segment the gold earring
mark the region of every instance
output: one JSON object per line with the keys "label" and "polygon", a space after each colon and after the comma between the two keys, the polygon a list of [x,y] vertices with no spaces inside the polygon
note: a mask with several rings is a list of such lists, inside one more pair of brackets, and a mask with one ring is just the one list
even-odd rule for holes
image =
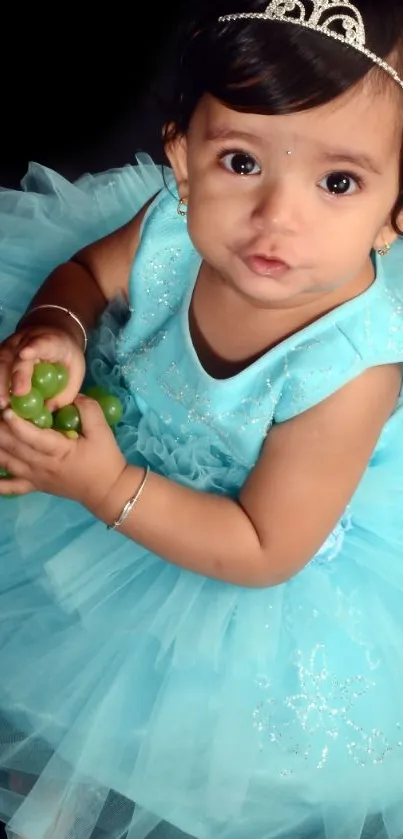
{"label": "gold earring", "polygon": [[186,216],[187,214],[187,198],[180,198],[180,199],[177,206],[177,211],[178,215],[182,216]]}
{"label": "gold earring", "polygon": [[378,255],[382,257],[386,256],[388,252],[389,252],[391,247],[390,244],[386,243],[381,247],[377,250]]}

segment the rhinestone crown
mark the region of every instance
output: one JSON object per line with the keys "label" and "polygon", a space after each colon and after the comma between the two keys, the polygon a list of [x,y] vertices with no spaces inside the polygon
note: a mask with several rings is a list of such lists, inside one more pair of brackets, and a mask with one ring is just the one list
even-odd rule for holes
{"label": "rhinestone crown", "polygon": [[[403,80],[391,65],[366,47],[366,35],[363,19],[359,10],[348,0],[341,2],[337,0],[271,0],[263,12],[249,12],[224,15],[218,18],[219,22],[246,20],[263,20],[275,22],[292,24],[312,30],[355,49],[385,71],[403,89]],[[309,3],[311,10],[307,8]]]}

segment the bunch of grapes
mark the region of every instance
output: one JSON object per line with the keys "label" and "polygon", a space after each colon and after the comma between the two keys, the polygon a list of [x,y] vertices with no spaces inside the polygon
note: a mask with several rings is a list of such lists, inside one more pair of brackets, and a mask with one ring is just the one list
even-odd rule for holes
{"label": "bunch of grapes", "polygon": [[[68,382],[68,371],[61,363],[38,362],[35,366],[33,372],[30,391],[26,394],[19,396],[12,394],[10,400],[11,409],[20,417],[43,429],[53,428],[71,439],[78,438],[81,431],[81,421],[79,411],[74,404],[67,405],[52,413],[46,405],[46,401],[55,397],[64,390]],[[103,412],[108,425],[112,427],[118,423],[123,413],[123,408],[119,399],[100,386],[92,386],[86,390],[86,395],[97,401]],[[0,478],[11,478],[10,474],[0,465]]]}

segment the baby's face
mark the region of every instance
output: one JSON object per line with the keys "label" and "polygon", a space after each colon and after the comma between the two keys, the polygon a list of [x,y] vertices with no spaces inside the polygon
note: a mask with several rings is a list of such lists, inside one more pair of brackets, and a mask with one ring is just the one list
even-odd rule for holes
{"label": "baby's face", "polygon": [[370,251],[394,240],[389,215],[399,192],[399,166],[402,137],[401,94],[393,85],[378,86],[367,81],[325,106],[285,116],[272,116],[241,113],[230,109],[211,96],[205,96],[196,108],[187,137],[175,142],[168,152],[182,191],[188,195],[188,227],[193,243],[204,259],[219,276],[249,298],[263,305],[296,305],[330,293],[351,296],[351,283],[359,291],[372,281]]}

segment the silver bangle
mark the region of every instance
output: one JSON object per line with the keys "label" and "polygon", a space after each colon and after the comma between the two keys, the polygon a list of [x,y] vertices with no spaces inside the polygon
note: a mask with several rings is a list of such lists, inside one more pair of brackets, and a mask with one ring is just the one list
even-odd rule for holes
{"label": "silver bangle", "polygon": [[22,324],[25,319],[35,312],[40,310],[51,309],[60,311],[64,313],[72,319],[79,327],[82,333],[84,339],[84,343],[83,352],[85,354],[88,344],[88,337],[87,332],[81,320],[76,314],[66,307],[56,304],[42,304],[34,307],[25,313],[21,319],[19,323]]}
{"label": "silver bangle", "polygon": [[129,515],[134,507],[137,503],[144,489],[145,485],[150,473],[150,468],[148,465],[145,469],[143,477],[139,486],[134,495],[128,499],[121,512],[118,518],[111,524],[107,525],[107,530],[114,530],[120,527]]}

